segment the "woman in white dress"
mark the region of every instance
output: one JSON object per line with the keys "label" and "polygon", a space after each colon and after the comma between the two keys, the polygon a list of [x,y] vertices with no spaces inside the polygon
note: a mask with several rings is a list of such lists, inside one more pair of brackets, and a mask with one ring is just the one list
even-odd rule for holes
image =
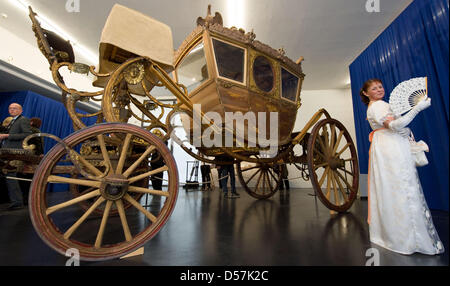
{"label": "woman in white dress", "polygon": [[434,227],[429,209],[424,198],[416,167],[410,149],[409,137],[410,130],[406,127],[418,113],[431,105],[430,98],[421,102],[405,115],[395,118],[387,102],[382,100],[385,94],[381,79],[371,79],[364,84],[360,92],[361,99],[368,106],[367,113],[367,119],[373,131],[370,135],[371,144],[369,154],[368,189],[368,218],[370,237],[370,241],[387,249],[403,254],[412,254],[416,252],[432,255],[444,252],[444,248]]}

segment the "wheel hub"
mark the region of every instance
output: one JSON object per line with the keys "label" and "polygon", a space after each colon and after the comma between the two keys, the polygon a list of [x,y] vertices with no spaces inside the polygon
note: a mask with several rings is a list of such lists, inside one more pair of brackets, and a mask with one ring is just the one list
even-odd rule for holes
{"label": "wheel hub", "polygon": [[329,165],[331,169],[335,170],[340,167],[343,167],[343,160],[342,160],[337,157],[333,157],[329,159]]}
{"label": "wheel hub", "polygon": [[127,192],[129,183],[127,179],[123,176],[122,175],[112,174],[113,175],[108,175],[103,181],[100,187],[100,191],[103,197],[108,200],[118,200],[122,198]]}

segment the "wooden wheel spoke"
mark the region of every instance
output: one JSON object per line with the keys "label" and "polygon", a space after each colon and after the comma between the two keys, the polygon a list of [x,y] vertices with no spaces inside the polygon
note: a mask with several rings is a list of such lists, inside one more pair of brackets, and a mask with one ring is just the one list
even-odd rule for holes
{"label": "wooden wheel spoke", "polygon": [[258,189],[259,191],[259,186],[261,179],[262,175],[263,177],[264,172],[260,172],[260,174],[258,178],[257,183],[255,188],[255,192],[257,192]]}
{"label": "wooden wheel spoke", "polygon": [[314,149],[314,151],[312,151],[322,157],[323,160],[326,160],[326,156],[319,151],[318,149]]}
{"label": "wooden wheel spoke", "polygon": [[[322,130],[325,135],[325,146],[327,151],[330,150],[330,142],[328,136],[328,134],[327,125],[324,125],[322,129]],[[329,154],[328,151],[327,153]]]}
{"label": "wooden wheel spoke", "polygon": [[338,169],[352,176],[354,176],[354,174],[353,173],[349,171],[344,168],[340,167],[338,167]]}
{"label": "wooden wheel spoke", "polygon": [[347,186],[351,191],[354,191],[353,187],[342,175],[338,172],[334,173],[337,174],[339,177]]}
{"label": "wooden wheel spoke", "polygon": [[101,197],[96,200],[96,201],[82,216],[78,221],[74,224],[65,232],[63,236],[65,239],[69,239],[69,238],[73,233],[86,219],[99,205],[105,201],[106,200],[102,197]]}
{"label": "wooden wheel spoke", "polygon": [[116,206],[119,213],[120,218],[126,241],[131,241],[132,238],[127,221],[125,212],[122,200],[121,199],[116,201],[115,202]]}
{"label": "wooden wheel spoke", "polygon": [[[330,126],[331,132],[330,145],[330,149],[334,149],[335,144],[334,140],[336,135],[336,131],[335,124],[331,124]],[[333,153],[330,154],[333,155]]]}
{"label": "wooden wheel spoke", "polygon": [[344,133],[344,130],[341,130],[336,141],[332,151],[332,155],[334,155],[336,151],[339,146],[341,139]]}
{"label": "wooden wheel spoke", "polygon": [[339,187],[339,189],[346,203],[347,202],[349,201],[347,194],[346,194],[342,185],[339,179],[336,174],[333,173],[334,179],[337,183]]}
{"label": "wooden wheel spoke", "polygon": [[314,166],[314,170],[317,170],[319,168],[328,166],[328,162],[323,162],[325,163],[318,164]]}
{"label": "wooden wheel spoke", "polygon": [[327,178],[327,190],[326,197],[329,202],[330,200],[330,190],[331,192],[330,186],[331,181],[329,175],[329,173],[331,169],[327,168],[325,173]]}
{"label": "wooden wheel spoke", "polygon": [[131,140],[132,134],[131,135],[130,133],[126,135],[123,146],[118,163],[116,170],[116,174],[121,174],[122,172],[126,157]]}
{"label": "wooden wheel spoke", "polygon": [[156,222],[157,218],[143,207],[140,203],[133,199],[130,195],[126,194],[125,194],[123,198],[133,205],[136,208],[144,214],[152,223]]}
{"label": "wooden wheel spoke", "polygon": [[249,167],[245,169],[241,169],[241,172],[245,172],[259,167],[258,165],[254,165],[256,166]]}
{"label": "wooden wheel spoke", "polygon": [[50,175],[47,180],[50,183],[65,183],[79,185],[97,188],[99,188],[101,183],[100,181],[96,181],[83,179],[77,179],[64,177],[52,175]]}
{"label": "wooden wheel spoke", "polygon": [[346,162],[351,161],[355,161],[358,159],[354,158],[350,158],[346,159],[341,159]]}
{"label": "wooden wheel spoke", "polygon": [[336,155],[338,158],[350,145],[351,147],[351,143],[347,143]]}
{"label": "wooden wheel spoke", "polygon": [[78,160],[77,161],[83,165],[90,171],[96,175],[94,176],[102,176],[103,174],[103,173],[89,162],[82,156],[78,153],[72,149],[70,150],[71,154],[70,157],[77,157]]}
{"label": "wooden wheel spoke", "polygon": [[129,182],[130,184],[145,178],[154,174],[160,173],[161,172],[168,171],[169,168],[166,166],[164,166],[157,169],[147,172],[143,174],[138,175],[129,179]]}
{"label": "wooden wheel spoke", "polygon": [[95,197],[100,195],[100,191],[101,190],[97,189],[96,190],[86,194],[80,196],[68,201],[53,206],[46,209],[46,214],[49,215],[54,212],[61,209],[72,205]]}
{"label": "wooden wheel spoke", "polygon": [[154,190],[141,187],[131,186],[129,186],[128,189],[131,192],[142,193],[155,195],[168,197],[169,196],[169,192],[164,191],[160,190]]}
{"label": "wooden wheel spoke", "polygon": [[322,149],[325,154],[321,154],[321,152],[317,150],[314,151],[316,152],[320,155],[325,159],[326,158],[325,156],[327,153],[328,150],[325,145],[321,136],[318,136],[317,139]]}
{"label": "wooden wheel spoke", "polygon": [[98,233],[96,239],[94,247],[96,248],[100,248],[101,245],[103,240],[103,237],[106,225],[109,215],[110,210],[112,205],[112,201],[107,201],[104,211],[102,219]]}
{"label": "wooden wheel spoke", "polygon": [[333,172],[331,169],[329,173],[330,175],[330,177],[332,184],[334,192],[335,204],[336,205],[340,205],[340,202],[338,192],[334,178]]}
{"label": "wooden wheel spoke", "polygon": [[258,169],[245,183],[247,186],[248,184],[261,170],[262,169]]}
{"label": "wooden wheel spoke", "polygon": [[156,147],[154,146],[149,146],[141,156],[123,173],[123,176],[128,177],[138,166]]}
{"label": "wooden wheel spoke", "polygon": [[277,179],[277,177],[272,173],[275,171],[269,170],[269,173],[275,181],[277,185],[279,181],[279,179]]}
{"label": "wooden wheel spoke", "polygon": [[103,158],[105,162],[106,167],[109,168],[109,172],[111,173],[114,171],[112,165],[106,148],[105,141],[103,135],[97,135],[97,137],[101,150]]}
{"label": "wooden wheel spoke", "polygon": [[319,180],[319,184],[318,184],[321,189],[321,187],[322,185],[326,176],[329,176],[327,175],[330,168],[331,167],[327,166],[323,174],[322,175],[321,179]]}

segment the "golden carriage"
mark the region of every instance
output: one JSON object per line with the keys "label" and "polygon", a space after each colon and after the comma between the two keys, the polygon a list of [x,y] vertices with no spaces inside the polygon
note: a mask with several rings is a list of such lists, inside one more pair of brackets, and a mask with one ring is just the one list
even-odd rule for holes
{"label": "golden carriage", "polygon": [[[278,170],[279,164],[294,164],[311,183],[320,200],[331,210],[344,212],[350,208],[357,195],[359,170],[355,147],[349,133],[341,123],[333,118],[323,109],[317,111],[300,132],[292,132],[300,104],[300,93],[304,76],[301,66],[302,57],[295,62],[286,57],[283,50],[276,50],[256,40],[254,33],[223,26],[220,14],[211,15],[209,6],[206,18],[198,18],[196,28],[185,40],[177,51],[173,52],[171,31],[169,27],[149,17],[120,5],[115,5],[106,21],[101,40],[99,69],[75,62],[72,47],[52,32],[42,29],[30,7],[30,13],[39,48],[49,61],[54,81],[62,90],[63,101],[77,131],[64,139],[47,153],[35,171],[29,201],[31,218],[36,231],[49,246],[63,254],[70,248],[77,248],[83,260],[102,260],[120,257],[136,249],[152,238],[166,222],[174,208],[178,192],[178,179],[176,163],[165,143],[169,139],[175,140],[188,154],[201,161],[218,164],[236,164],[238,178],[248,194],[259,199],[269,198],[275,194],[281,181]],[[83,92],[67,87],[59,71],[63,66],[77,73],[92,73],[96,78],[93,85],[102,89],[96,92]],[[54,202],[47,197],[48,185],[59,183],[69,184],[71,197]],[[74,110],[77,101],[101,101],[101,110],[93,114],[81,115]],[[167,188],[163,190],[149,189],[149,177],[162,172],[167,176]],[[166,103],[151,94],[154,87],[164,88],[177,99],[175,103]],[[179,114],[189,142],[181,140],[174,131],[176,127],[170,119]],[[161,201],[148,208],[142,206],[140,197],[146,193]],[[97,124],[87,128],[80,119],[87,116],[97,116]],[[66,212],[74,206],[81,206],[79,216],[72,217],[70,223]],[[138,228],[130,227],[129,221],[143,216],[146,222]],[[156,170],[151,168],[155,153],[165,164]],[[144,128],[127,123],[132,117],[145,123]],[[95,214],[98,232],[92,233],[86,224],[93,223]],[[219,161],[224,154],[234,161]],[[227,125],[229,113],[232,117],[232,125]],[[268,152],[276,145],[276,153]],[[265,134],[263,145],[260,134]]]}

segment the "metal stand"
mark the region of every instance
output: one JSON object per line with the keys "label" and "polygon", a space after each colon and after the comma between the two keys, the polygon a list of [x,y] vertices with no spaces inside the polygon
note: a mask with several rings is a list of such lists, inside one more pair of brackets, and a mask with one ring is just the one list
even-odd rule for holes
{"label": "metal stand", "polygon": [[[187,190],[191,188],[198,188],[199,186],[198,177],[199,161],[197,160],[195,161],[187,161],[186,176],[186,183],[184,187]],[[189,165],[192,164],[192,168],[189,177]]]}

